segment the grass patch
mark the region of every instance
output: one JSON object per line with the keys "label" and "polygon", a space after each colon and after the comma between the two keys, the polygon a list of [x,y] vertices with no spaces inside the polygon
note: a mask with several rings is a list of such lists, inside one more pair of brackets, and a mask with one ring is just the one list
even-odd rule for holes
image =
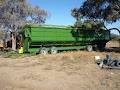
{"label": "grass patch", "polygon": [[14,58],[15,59],[21,57],[28,57],[36,55],[34,53],[24,54],[19,54],[18,52],[12,51],[7,51],[9,52],[3,51],[4,52],[0,51],[0,56],[6,58]]}

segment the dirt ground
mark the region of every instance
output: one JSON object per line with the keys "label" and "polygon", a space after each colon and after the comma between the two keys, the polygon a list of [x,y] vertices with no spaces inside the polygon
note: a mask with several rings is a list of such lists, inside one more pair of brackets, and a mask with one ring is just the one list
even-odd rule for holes
{"label": "dirt ground", "polygon": [[112,54],[114,58],[119,58],[120,60],[120,53],[118,52],[96,52],[78,51],[72,51],[67,52],[63,52],[55,55],[48,55],[44,56],[40,55],[27,57],[19,57],[15,59],[10,58],[6,58],[0,57],[0,90],[120,90],[120,70],[114,69],[100,69],[94,62],[94,56],[98,55],[102,57],[100,58],[104,58],[106,54],[111,53],[113,53]]}

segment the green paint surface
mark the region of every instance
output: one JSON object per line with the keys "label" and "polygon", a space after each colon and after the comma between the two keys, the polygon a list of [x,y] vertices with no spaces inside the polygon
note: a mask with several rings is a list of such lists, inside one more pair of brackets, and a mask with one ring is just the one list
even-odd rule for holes
{"label": "green paint surface", "polygon": [[105,43],[110,40],[110,32],[106,30],[100,31],[101,32],[97,32],[94,30],[85,30],[78,28],[67,27],[51,26],[28,26],[30,27],[25,27],[22,31],[23,43],[24,51],[29,51],[30,46],[37,46],[46,45],[51,47],[51,45],[54,46],[58,46],[56,47],[61,48],[62,46],[62,50],[72,49],[76,49],[80,48],[81,44],[83,46],[84,44],[84,46],[88,44],[92,44],[92,45],[99,42],[105,42]]}

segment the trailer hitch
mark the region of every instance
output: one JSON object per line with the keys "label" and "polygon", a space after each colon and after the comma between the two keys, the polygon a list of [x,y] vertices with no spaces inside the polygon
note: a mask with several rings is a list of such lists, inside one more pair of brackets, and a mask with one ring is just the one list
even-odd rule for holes
{"label": "trailer hitch", "polygon": [[107,54],[106,57],[107,58],[101,59],[100,56],[95,56],[95,63],[99,64],[98,65],[101,69],[105,67],[111,68],[115,68],[120,69],[120,60],[116,59],[113,59],[111,54]]}

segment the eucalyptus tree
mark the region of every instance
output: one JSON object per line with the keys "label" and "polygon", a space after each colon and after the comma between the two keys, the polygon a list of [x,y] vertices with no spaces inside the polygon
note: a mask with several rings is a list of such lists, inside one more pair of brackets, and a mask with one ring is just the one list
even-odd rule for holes
{"label": "eucalyptus tree", "polygon": [[107,22],[110,23],[108,22],[112,23],[115,22],[120,19],[120,0],[88,0],[84,1],[84,2],[80,8],[78,8],[77,13],[82,16],[89,19],[94,19],[92,20],[97,19],[102,20]]}
{"label": "eucalyptus tree", "polygon": [[[85,0],[81,6],[79,7],[81,8],[76,8],[72,10],[72,15],[77,18],[85,18],[90,20],[94,20],[92,21],[96,20],[108,23],[113,23],[120,20],[120,0]],[[120,35],[120,30],[116,28],[113,28],[109,30],[114,30],[114,29],[118,31]]]}
{"label": "eucalyptus tree", "polygon": [[47,11],[44,10],[37,6],[33,6],[30,4],[29,4],[27,0],[0,0],[0,25],[1,25],[5,27],[9,27],[7,28],[11,29],[12,33],[12,49],[15,50],[16,50],[16,35],[18,28],[23,27],[30,19],[32,22],[33,23],[44,23],[46,18],[47,18]]}

